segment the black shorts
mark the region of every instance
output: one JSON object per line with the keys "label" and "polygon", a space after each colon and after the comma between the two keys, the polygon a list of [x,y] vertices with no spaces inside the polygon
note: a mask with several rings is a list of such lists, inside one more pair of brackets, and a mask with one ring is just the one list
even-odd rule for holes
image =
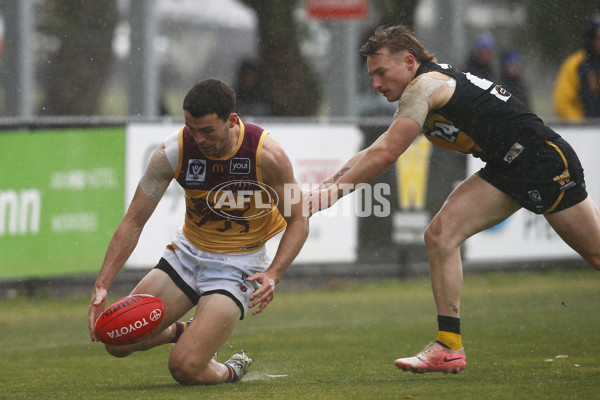
{"label": "black shorts", "polygon": [[576,154],[570,145],[564,139],[557,137],[526,145],[509,163],[505,160],[496,164],[489,163],[476,174],[509,196],[521,206],[537,214],[553,213],[566,209],[584,200],[587,196],[585,185],[583,168]]}

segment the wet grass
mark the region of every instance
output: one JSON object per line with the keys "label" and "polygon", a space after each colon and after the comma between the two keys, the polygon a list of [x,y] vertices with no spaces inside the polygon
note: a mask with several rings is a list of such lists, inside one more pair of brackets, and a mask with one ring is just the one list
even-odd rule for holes
{"label": "wet grass", "polygon": [[183,398],[276,399],[600,399],[600,274],[590,270],[466,274],[462,303],[462,329],[468,364],[467,369],[457,375],[430,374],[422,375],[401,372],[392,365],[395,358],[414,354],[436,336],[435,310],[428,279],[392,280],[297,291],[279,291],[275,300],[263,314],[243,320],[218,357],[222,361],[243,347],[256,361],[240,384],[209,387],[181,387],[172,380],[166,364],[171,345],[117,360],[107,355],[100,344],[90,342],[87,333],[87,298],[59,299],[32,299],[20,298],[0,301],[0,399],[179,399]]}

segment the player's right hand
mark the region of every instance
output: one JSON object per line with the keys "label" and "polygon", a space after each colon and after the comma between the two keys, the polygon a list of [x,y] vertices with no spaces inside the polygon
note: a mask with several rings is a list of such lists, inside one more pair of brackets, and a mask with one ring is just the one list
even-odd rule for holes
{"label": "player's right hand", "polygon": [[337,200],[337,191],[334,197],[334,191],[337,187],[333,185],[327,188],[313,190],[309,193],[308,202],[308,213],[309,217],[320,211],[324,210],[332,206]]}

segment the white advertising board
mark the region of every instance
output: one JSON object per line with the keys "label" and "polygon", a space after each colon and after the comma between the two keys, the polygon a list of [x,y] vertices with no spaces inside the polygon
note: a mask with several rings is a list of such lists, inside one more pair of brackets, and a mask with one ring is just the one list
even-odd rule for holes
{"label": "white advertising board", "polygon": [[[170,243],[173,236],[178,228],[183,225],[185,213],[185,203],[183,189],[173,180],[170,186],[147,223],[141,235],[137,246],[126,264],[127,268],[146,268],[155,266],[162,255],[166,245]],[[126,157],[125,180],[125,209],[127,209],[137,187],[139,181],[145,170],[152,153],[170,134],[179,129],[182,125],[164,124],[132,124],[126,128]]]}
{"label": "white advertising board", "polygon": [[[359,129],[352,125],[302,124],[260,124],[265,129],[281,144],[290,158],[298,182],[304,187],[309,188],[314,184],[319,183],[334,173],[359,150],[362,140],[362,136]],[[329,210],[314,216],[310,219],[310,235],[295,262],[352,262],[356,260],[357,235],[357,221],[354,211],[354,195],[348,195]],[[143,230],[138,244],[127,263],[127,268],[145,268],[154,266],[160,258],[164,249],[176,231],[184,223],[185,205],[183,190],[174,180]],[[154,149],[170,134],[179,129],[182,125],[166,124],[132,124],[127,127],[126,138],[126,169],[125,208],[127,208]],[[275,237],[266,244],[269,255],[273,258],[280,238]]]}
{"label": "white advertising board", "polygon": [[[309,189],[332,175],[342,167],[344,163],[359,151],[362,140],[361,131],[355,125],[299,124],[261,124],[284,148],[291,160],[297,181],[304,188]],[[357,229],[358,223],[355,211],[355,195],[351,194],[341,199],[332,207],[311,217],[309,236],[296,261],[301,262],[355,262],[357,253]],[[267,242],[268,253],[273,257],[279,242],[280,235]]]}
{"label": "white advertising board", "polygon": [[[521,209],[508,219],[495,227],[475,235],[465,242],[464,258],[469,261],[490,262],[517,260],[538,260],[558,258],[572,258],[579,257],[577,253],[564,243],[552,229],[543,216]],[[596,202],[600,205],[600,159],[597,155],[597,150],[600,145],[600,130],[596,127],[558,127],[553,128],[570,143],[577,153],[584,168],[587,191]],[[481,161],[472,157],[468,157],[467,176],[479,170],[483,165]]]}

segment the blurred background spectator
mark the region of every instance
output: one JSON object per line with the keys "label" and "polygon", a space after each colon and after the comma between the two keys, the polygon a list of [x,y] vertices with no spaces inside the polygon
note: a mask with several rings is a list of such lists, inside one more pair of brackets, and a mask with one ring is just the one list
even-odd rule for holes
{"label": "blurred background spectator", "polygon": [[471,51],[464,69],[465,71],[482,78],[494,81],[496,77],[494,70],[494,65],[497,45],[495,40],[490,34],[479,34],[474,38]]}
{"label": "blurred background spectator", "polygon": [[564,61],[557,76],[553,98],[554,102],[554,110],[557,116],[567,122],[580,122],[585,118],[600,118],[600,13],[590,17],[584,32],[583,48],[574,53]]}
{"label": "blurred background spectator", "polygon": [[241,62],[236,75],[236,83],[234,86],[237,96],[236,111],[242,118],[245,116],[268,116],[272,115],[271,103],[268,95],[262,83],[262,74],[259,65],[254,60],[246,59]]}
{"label": "blurred background spectator", "polygon": [[503,54],[501,66],[501,73],[499,83],[514,96],[524,103],[527,107],[531,107],[529,99],[529,91],[523,76],[523,58],[517,50],[512,49],[507,51]]}

